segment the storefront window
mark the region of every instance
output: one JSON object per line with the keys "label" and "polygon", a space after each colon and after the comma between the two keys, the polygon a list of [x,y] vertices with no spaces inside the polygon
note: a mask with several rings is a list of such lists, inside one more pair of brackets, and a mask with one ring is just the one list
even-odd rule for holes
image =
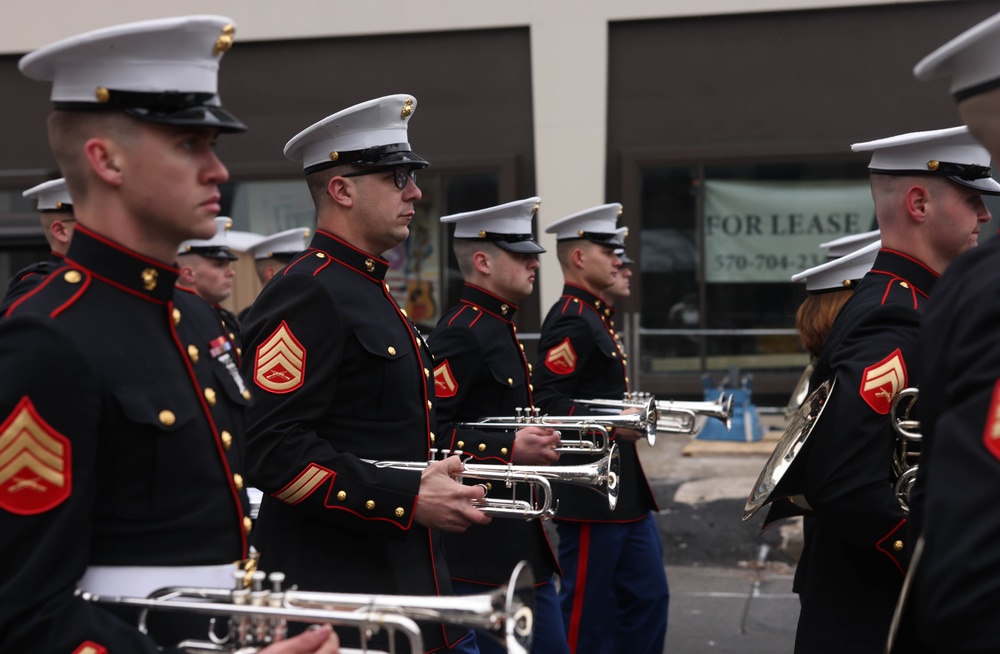
{"label": "storefront window", "polygon": [[876,228],[865,167],[854,162],[668,167],[641,168],[641,287],[640,364],[642,375],[690,375],[715,374],[738,370],[740,374],[801,369],[807,359],[793,331],[795,311],[804,297],[804,286],[789,282],[790,275],[823,261],[818,243]]}

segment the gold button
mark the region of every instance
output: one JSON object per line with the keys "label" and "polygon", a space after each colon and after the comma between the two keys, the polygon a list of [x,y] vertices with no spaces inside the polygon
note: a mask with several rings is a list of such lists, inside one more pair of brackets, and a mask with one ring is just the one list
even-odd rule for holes
{"label": "gold button", "polygon": [[600,300],[596,300],[595,302],[595,306],[596,308],[600,308],[601,306],[601,302]]}
{"label": "gold button", "polygon": [[480,308],[473,306],[472,309],[474,312],[478,312]]}
{"label": "gold button", "polygon": [[240,356],[242,355],[242,351],[240,347],[236,348],[237,355]]}
{"label": "gold button", "polygon": [[460,440],[458,442],[457,440],[456,446],[459,450],[460,449],[464,447],[464,441]]}
{"label": "gold button", "polygon": [[425,375],[425,378],[429,378],[430,377],[430,373],[429,369],[425,368],[424,367],[423,371]]}
{"label": "gold button", "polygon": [[66,272],[64,276],[65,281],[71,284],[75,284],[79,283],[82,279],[81,273],[75,270],[71,270]]}
{"label": "gold button", "polygon": [[392,356],[395,356],[396,352],[396,350],[393,346],[389,346],[387,349],[388,353]]}
{"label": "gold button", "polygon": [[432,402],[429,400],[428,399],[427,404],[428,410],[431,410],[433,406]]}
{"label": "gold button", "polygon": [[532,364],[528,363],[527,366],[529,374],[532,373],[533,369],[533,368]]}
{"label": "gold button", "polygon": [[909,289],[910,287],[908,283],[904,281],[901,281],[900,284],[901,287],[905,289]]}
{"label": "gold button", "polygon": [[229,333],[229,337],[231,341],[235,341],[236,339],[234,333],[230,332]]}
{"label": "gold button", "polygon": [[512,378],[508,378],[508,382],[509,386],[512,386],[513,384],[513,380]]}
{"label": "gold button", "polygon": [[337,499],[341,501],[343,501],[346,499],[347,495],[345,491],[342,490],[337,493]]}
{"label": "gold button", "polygon": [[435,434],[432,432],[430,432],[429,435],[429,439],[431,443],[434,443],[436,438]]}
{"label": "gold button", "polygon": [[181,319],[181,312],[176,308],[174,308],[172,312],[172,318],[174,322],[175,326],[178,325]]}
{"label": "gold button", "polygon": [[384,283],[385,290],[388,292],[392,292],[388,283]]}
{"label": "gold button", "polygon": [[519,344],[520,349],[523,353],[525,348],[524,348],[523,344]]}
{"label": "gold button", "polygon": [[204,395],[209,406],[214,407],[216,403],[216,392],[210,387],[206,387],[204,390]]}
{"label": "gold button", "polygon": [[403,316],[408,318],[408,314],[406,310],[404,309],[400,309],[400,313],[401,312]]}
{"label": "gold button", "polygon": [[187,350],[189,357],[193,363],[197,363],[199,359],[199,353],[197,347],[192,344],[188,346]]}
{"label": "gold button", "polygon": [[614,358],[618,357],[617,356],[617,353],[613,353],[615,352],[611,353],[611,357]]}
{"label": "gold button", "polygon": [[249,401],[251,398],[251,392],[247,389],[242,392],[242,396],[247,400]]}
{"label": "gold button", "polygon": [[501,449],[501,454],[503,455],[507,455],[508,453],[508,448],[505,447]]}
{"label": "gold button", "polygon": [[232,442],[232,436],[229,432],[225,430],[221,432],[220,437],[224,448],[227,452],[231,448]]}
{"label": "gold button", "polygon": [[529,384],[529,390],[532,391],[534,390],[533,384]]}
{"label": "gold button", "polygon": [[326,254],[321,252],[319,252],[316,254],[317,258],[323,259],[326,258]]}
{"label": "gold button", "polygon": [[253,527],[253,523],[250,517],[244,516],[243,520],[243,524],[244,528],[246,534],[249,535]]}
{"label": "gold button", "polygon": [[165,426],[172,426],[176,421],[176,416],[172,411],[168,410],[164,410],[159,413],[159,419],[161,423]]}
{"label": "gold button", "polygon": [[574,303],[578,303],[579,301],[579,299],[577,298],[573,298],[572,301]]}
{"label": "gold button", "polygon": [[371,510],[375,509],[375,502],[372,500],[368,500],[365,504],[366,509]]}
{"label": "gold button", "polygon": [[236,472],[233,476],[233,481],[235,486],[238,490],[242,490],[243,486],[243,476]]}
{"label": "gold button", "polygon": [[481,451],[481,452],[486,450],[486,446],[484,443],[480,443],[478,446],[479,451]]}
{"label": "gold button", "polygon": [[397,507],[395,510],[395,516],[398,518],[402,518],[405,514],[405,510],[401,507]]}
{"label": "gold button", "polygon": [[629,382],[629,378],[627,375],[625,378],[626,384],[630,383]]}
{"label": "gold button", "polygon": [[896,551],[901,551],[904,547],[904,543],[900,540],[898,540],[893,543],[893,549]]}

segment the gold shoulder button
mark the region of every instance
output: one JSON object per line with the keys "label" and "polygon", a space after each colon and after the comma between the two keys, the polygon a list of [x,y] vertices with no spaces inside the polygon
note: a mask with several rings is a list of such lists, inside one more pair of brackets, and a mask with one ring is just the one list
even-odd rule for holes
{"label": "gold shoulder button", "polygon": [[72,284],[77,284],[82,280],[82,276],[80,272],[75,270],[70,270],[65,273],[63,277],[66,282]]}
{"label": "gold shoulder button", "polygon": [[172,411],[168,410],[164,410],[159,413],[159,419],[161,423],[165,426],[172,426],[176,421],[176,416]]}

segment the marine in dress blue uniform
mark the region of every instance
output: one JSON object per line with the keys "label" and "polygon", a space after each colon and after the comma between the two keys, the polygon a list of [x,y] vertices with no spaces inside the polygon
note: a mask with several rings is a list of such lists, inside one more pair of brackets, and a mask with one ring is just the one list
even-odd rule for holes
{"label": "marine in dress blue uniform", "polygon": [[[442,224],[454,223],[455,253],[465,280],[461,302],[444,315],[428,339],[437,361],[434,373],[442,448],[465,451],[476,463],[546,465],[559,458],[553,450],[560,437],[550,429],[531,427],[516,433],[504,431],[473,431],[455,428],[455,423],[477,421],[486,417],[515,416],[517,410],[532,407],[530,369],[514,324],[517,304],[533,290],[538,253],[545,252],[532,237],[532,221],[541,199],[533,197],[485,209],[441,217]],[[559,565],[540,520],[496,519],[490,524],[445,537],[446,557],[457,594],[483,593],[486,589],[506,583],[517,562],[528,560],[537,579],[533,651],[554,654],[568,651],[557,594],[551,580]],[[503,652],[503,647],[481,636],[477,640],[481,652]],[[513,498],[513,493],[495,482],[488,494],[495,498]],[[517,498],[531,503],[531,490],[522,484],[517,493]]]}
{"label": "marine in dress blue uniform", "polygon": [[[379,255],[406,237],[413,204],[421,195],[412,177],[428,163],[413,152],[407,140],[407,124],[417,105],[412,95],[393,95],[356,105],[315,123],[287,142],[285,156],[303,165],[317,205],[317,228],[309,249],[293,260],[267,284],[246,316],[243,374],[256,393],[248,417],[250,482],[264,494],[254,535],[264,569],[283,569],[291,583],[310,590],[416,595],[452,594],[439,531],[417,521],[425,491],[424,472],[375,467],[368,460],[426,462],[436,437],[434,362],[424,340],[394,300],[385,279],[389,263]],[[475,649],[471,631],[425,623],[424,644],[429,652],[448,647]],[[465,510],[477,515],[467,500],[483,493],[447,479]],[[352,634],[341,634],[348,644]]]}
{"label": "marine in dress blue uniform", "polygon": [[17,272],[10,280],[6,293],[0,302],[0,317],[19,298],[34,288],[46,275],[62,266],[65,253],[72,234],[74,221],[72,203],[64,178],[46,181],[23,192],[23,197],[35,199],[45,237],[51,249],[49,259],[32,264]]}
{"label": "marine in dress blue uniform", "polygon": [[[982,246],[958,258],[944,273],[926,310],[919,339],[924,371],[918,402],[922,439],[918,473],[911,506],[913,532],[921,534],[921,553],[913,561],[904,613],[893,652],[955,653],[996,651],[1000,645],[1000,630],[997,623],[1000,561],[993,543],[1000,527],[1000,515],[995,504],[1000,488],[1000,344],[993,336],[1000,317],[1000,241],[994,233]],[[1000,153],[997,82],[1000,78],[1000,13],[980,23],[937,49],[918,64],[914,72],[921,79],[948,77],[960,113],[996,160]]]}
{"label": "marine in dress blue uniform", "polygon": [[[558,488],[560,503],[557,519],[560,564],[563,572],[560,596],[571,652],[662,652],[666,633],[669,592],[663,565],[663,552],[652,513],[657,507],[632,442],[618,437],[621,458],[620,495],[616,509],[612,512],[601,498],[588,489],[563,486]],[[574,403],[574,399],[622,399],[628,388],[625,357],[605,314],[606,304],[599,294],[609,286],[621,261],[613,252],[624,245],[617,237],[615,224],[622,205],[611,203],[580,212],[551,224],[545,231],[557,234],[560,261],[566,281],[562,296],[546,316],[541,331],[538,360],[533,369],[536,404],[550,415],[588,415],[588,407]],[[560,463],[573,464],[585,462],[586,456],[563,456]]]}
{"label": "marine in dress blue uniform", "polygon": [[[100,594],[141,596],[164,584],[231,586],[235,563],[246,557],[249,528],[244,482],[243,412],[250,396],[235,367],[224,364],[232,346],[210,307],[198,298],[174,290],[178,270],[169,262],[178,243],[157,243],[146,252],[135,251],[95,229],[106,224],[100,210],[116,203],[95,181],[86,202],[76,205],[78,224],[64,264],[19,301],[0,324],[0,365],[6,372],[0,384],[0,552],[0,650],[14,652],[160,652],[153,640],[103,607],[85,601],[73,592],[78,587]],[[74,112],[114,109],[109,119],[133,125],[137,138],[149,137],[147,121],[157,121],[156,133],[243,131],[243,125],[219,106],[215,88],[221,43],[231,43],[233,27],[227,18],[202,16],[141,22],[89,33],[41,49],[21,59],[21,69],[28,77],[53,81],[52,98],[63,122],[80,119]],[[208,196],[225,171],[211,152],[206,136],[192,148],[205,176],[196,185]],[[183,216],[193,236],[211,224],[210,204],[198,210],[201,226],[195,229],[193,215]],[[142,217],[132,214],[131,221],[141,233]],[[140,71],[141,90],[129,71]],[[69,187],[89,182],[70,177]],[[142,176],[125,163],[125,174]],[[64,137],[55,126],[53,140]],[[100,192],[105,203],[91,199]],[[185,635],[203,639],[204,632]]]}
{"label": "marine in dress blue uniform", "polygon": [[[293,259],[302,252],[308,248],[312,233],[310,229],[303,227],[283,231],[270,236],[263,237],[252,233],[242,233],[244,237],[249,237],[254,240],[245,250],[254,258],[255,270],[261,285],[265,284]],[[237,323],[242,324],[250,308],[249,304],[237,314]]]}
{"label": "marine in dress blue uniform", "polygon": [[853,146],[854,151],[870,151],[873,194],[881,230],[881,248],[871,268],[838,315],[816,363],[810,384],[814,388],[826,380],[837,379],[828,404],[787,474],[789,487],[798,490],[794,508],[787,500],[774,504],[769,513],[768,522],[804,506],[812,512],[794,586],[803,598],[796,639],[796,652],[882,652],[892,612],[907,568],[915,538],[909,531],[905,514],[894,494],[891,467],[894,437],[888,416],[895,394],[924,378],[917,353],[918,315],[946,264],[975,242],[979,226],[990,217],[979,195],[1000,192],[1000,185],[989,178],[988,153],[962,127],[896,136]]}
{"label": "marine in dress blue uniform", "polygon": [[238,354],[242,352],[242,345],[239,321],[234,313],[222,306],[221,302],[231,295],[231,280],[235,273],[230,264],[239,259],[231,250],[227,236],[232,224],[232,218],[220,216],[215,219],[216,225],[215,234],[209,239],[192,239],[184,241],[178,249],[178,265],[182,271],[178,284],[181,288],[195,294],[210,304],[218,314],[224,328],[231,341],[236,345]]}

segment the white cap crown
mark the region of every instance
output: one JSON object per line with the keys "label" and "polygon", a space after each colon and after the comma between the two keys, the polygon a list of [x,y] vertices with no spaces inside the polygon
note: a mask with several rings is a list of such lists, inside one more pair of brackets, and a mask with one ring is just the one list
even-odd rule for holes
{"label": "white cap crown", "polygon": [[22,196],[29,199],[34,198],[37,202],[37,210],[41,212],[50,211],[71,211],[73,203],[64,178],[58,178],[35,186],[23,192]]}
{"label": "white cap crown", "polygon": [[622,205],[618,203],[609,203],[581,211],[556,221],[546,227],[545,232],[556,235],[557,240],[583,239],[618,247],[624,247],[624,243],[618,238],[617,227],[617,220],[622,211]]}
{"label": "white cap crown", "polygon": [[881,240],[868,244],[861,248],[850,253],[793,275],[790,280],[794,282],[805,280],[807,292],[814,293],[837,290],[853,289],[864,275],[870,270],[881,247]]}

